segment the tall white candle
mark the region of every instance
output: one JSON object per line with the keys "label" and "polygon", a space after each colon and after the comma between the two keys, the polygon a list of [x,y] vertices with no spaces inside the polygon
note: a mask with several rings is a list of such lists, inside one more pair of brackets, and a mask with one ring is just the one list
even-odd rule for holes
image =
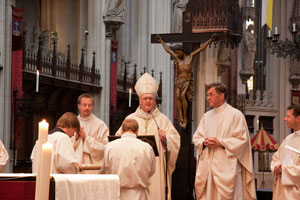
{"label": "tall white candle", "polygon": [[294,22],[292,25],[292,31],[295,32],[296,30],[296,24]]}
{"label": "tall white candle", "polygon": [[131,107],[131,103],[132,93],[132,89],[130,87],[129,92],[129,107]]}
{"label": "tall white candle", "polygon": [[43,142],[41,143],[45,143],[47,141],[48,137],[48,133],[49,125],[44,118],[40,123],[39,121],[39,125],[38,140],[41,141]]}
{"label": "tall white candle", "polygon": [[44,118],[40,123],[39,121],[38,130],[38,151],[37,160],[34,167],[35,167],[37,173],[36,178],[35,198],[35,200],[38,200],[40,181],[41,158],[42,146],[43,144],[47,142],[48,136],[48,131],[49,125]]}
{"label": "tall white candle", "polygon": [[268,30],[268,37],[271,37],[271,30]]}
{"label": "tall white candle", "polygon": [[36,92],[40,91],[39,90],[39,70],[37,70],[36,73]]}
{"label": "tall white candle", "polygon": [[275,27],[275,33],[273,34],[278,34],[278,27]]}
{"label": "tall white candle", "polygon": [[38,191],[39,196],[38,200],[48,200],[49,198],[49,192],[50,178],[51,160],[52,148],[52,144],[48,142],[47,142],[42,145],[41,164],[40,174],[40,178],[39,193]]}

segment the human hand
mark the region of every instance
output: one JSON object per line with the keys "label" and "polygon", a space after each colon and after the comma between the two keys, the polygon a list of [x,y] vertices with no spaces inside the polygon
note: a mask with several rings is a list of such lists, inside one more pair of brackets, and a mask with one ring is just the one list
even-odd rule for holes
{"label": "human hand", "polygon": [[162,37],[160,35],[156,35],[156,38],[158,42],[161,42],[162,41]]}
{"label": "human hand", "polygon": [[205,138],[204,143],[205,146],[210,147],[222,147],[222,145],[218,139],[214,137],[207,137],[209,138]]}
{"label": "human hand", "polygon": [[85,140],[86,136],[86,134],[83,128],[81,126],[79,134],[82,139]]}
{"label": "human hand", "polygon": [[166,132],[164,130],[158,129],[159,136],[162,144],[163,149],[165,150],[167,147],[167,143]]}
{"label": "human hand", "polygon": [[75,135],[75,139],[78,140],[80,138],[80,134],[76,132]]}
{"label": "human hand", "polygon": [[215,33],[211,36],[210,40],[211,38],[211,41],[215,41],[218,37],[219,36]]}
{"label": "human hand", "polygon": [[280,164],[274,167],[274,173],[278,175],[281,175],[282,171],[282,164]]}
{"label": "human hand", "polygon": [[164,141],[166,141],[166,132],[163,130],[159,129],[158,131],[160,139]]}

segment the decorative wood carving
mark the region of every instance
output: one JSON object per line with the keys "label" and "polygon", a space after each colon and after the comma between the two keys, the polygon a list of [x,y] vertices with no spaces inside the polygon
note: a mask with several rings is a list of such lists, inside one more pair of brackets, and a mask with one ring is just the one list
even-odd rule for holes
{"label": "decorative wood carving", "polygon": [[95,69],[95,52],[93,52],[93,62],[91,68],[84,66],[84,51],[82,48],[81,57],[81,61],[80,65],[73,64],[71,63],[70,48],[70,44],[68,47],[67,60],[65,61],[59,60],[57,57],[57,38],[54,34],[52,38],[53,48],[53,53],[51,57],[45,56],[42,55],[42,39],[39,40],[39,46],[37,54],[33,53],[35,52],[27,51],[24,47],[23,52],[23,69],[24,79],[35,80],[36,69],[40,71],[40,82],[44,82],[46,84],[54,84],[52,83],[60,84],[64,87],[67,85],[72,88],[92,92],[99,92],[101,88],[100,83],[100,74],[99,70]]}

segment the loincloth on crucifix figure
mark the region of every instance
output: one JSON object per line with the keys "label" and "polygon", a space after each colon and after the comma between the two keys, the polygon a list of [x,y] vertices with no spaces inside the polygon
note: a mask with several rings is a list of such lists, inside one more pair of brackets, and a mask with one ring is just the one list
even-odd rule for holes
{"label": "loincloth on crucifix figure", "polygon": [[177,48],[173,51],[162,39],[160,35],[157,35],[157,41],[161,43],[166,52],[168,52],[174,59],[179,70],[179,74],[175,81],[176,95],[178,112],[179,114],[180,126],[185,129],[188,121],[187,116],[188,101],[192,101],[193,93],[193,89],[192,68],[192,64],[194,56],[204,50],[212,41],[216,40],[217,35],[213,34],[210,39],[200,46],[200,47],[189,54],[186,53],[183,48]]}
{"label": "loincloth on crucifix figure", "polygon": [[192,101],[194,95],[193,84],[193,79],[192,77],[188,78],[177,77],[177,78],[174,83],[174,87],[180,92],[177,92],[177,93],[187,97],[188,101]]}

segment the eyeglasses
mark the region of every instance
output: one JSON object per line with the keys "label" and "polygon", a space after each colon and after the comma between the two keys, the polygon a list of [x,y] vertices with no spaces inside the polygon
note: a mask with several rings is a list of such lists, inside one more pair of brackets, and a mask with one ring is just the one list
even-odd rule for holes
{"label": "eyeglasses", "polygon": [[210,97],[212,97],[218,94],[219,93],[209,93],[205,96]]}

